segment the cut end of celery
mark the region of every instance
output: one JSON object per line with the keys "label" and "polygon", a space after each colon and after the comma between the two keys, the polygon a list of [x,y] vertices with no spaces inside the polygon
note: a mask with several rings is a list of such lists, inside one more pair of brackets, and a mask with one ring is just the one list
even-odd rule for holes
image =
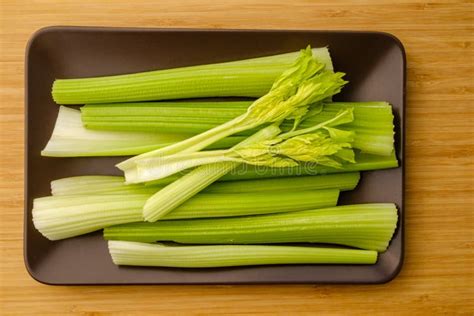
{"label": "cut end of celery", "polygon": [[160,244],[152,244],[124,241],[108,241],[109,251],[115,265],[121,265],[191,268],[204,268],[238,266],[288,264],[374,264],[377,260],[377,251],[336,248],[307,247],[297,246],[266,246],[262,245],[188,246],[176,246]]}
{"label": "cut end of celery", "polygon": [[398,219],[396,205],[389,203],[373,203],[369,204],[346,205],[314,210],[252,216],[230,217],[232,218],[159,221],[152,223],[139,223],[120,225],[104,229],[104,237],[109,240],[124,240],[144,242],[169,241],[185,244],[238,244],[313,243],[319,243],[343,245],[357,248],[382,252],[386,250],[397,226]]}
{"label": "cut end of celery", "polygon": [[187,138],[189,135],[181,134],[160,134],[133,132],[105,131],[95,131],[86,129],[82,125],[80,111],[68,107],[60,106],[56,123],[51,137],[45,148],[41,152],[41,156],[58,157],[99,156],[131,155],[163,147],[176,142]]}

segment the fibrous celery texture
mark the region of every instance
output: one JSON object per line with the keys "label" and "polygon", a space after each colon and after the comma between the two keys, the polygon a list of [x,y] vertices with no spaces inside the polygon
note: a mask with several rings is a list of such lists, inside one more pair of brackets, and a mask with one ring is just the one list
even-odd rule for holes
{"label": "fibrous celery texture", "polygon": [[[59,104],[74,104],[120,102],[142,101],[207,97],[237,96],[252,97],[260,97],[269,91],[276,78],[293,63],[299,54],[295,52],[285,54],[221,63],[152,71],[131,74],[101,77],[76,79],[56,79],[52,88],[53,99]],[[319,48],[312,50],[315,57],[329,69],[332,70],[332,64],[327,48]]]}
{"label": "fibrous celery texture", "polygon": [[[371,155],[356,153],[355,157],[356,163],[345,165],[340,169],[313,164],[307,164],[296,167],[282,168],[272,168],[244,165],[237,167],[228,174],[218,179],[216,183],[205,189],[211,192],[234,193],[234,190],[241,192],[272,191],[272,185],[266,185],[266,180],[275,181],[282,190],[293,190],[292,188],[307,187],[306,181],[312,182],[317,181],[313,189],[325,188],[327,187],[318,187],[319,183],[324,184],[333,182],[342,183],[347,180],[347,189],[351,190],[356,184],[356,176],[351,172],[395,168],[399,166],[395,155],[386,156]],[[52,181],[52,195],[72,195],[77,189],[77,194],[87,194],[97,192],[111,192],[111,190],[122,190],[127,193],[154,193],[158,189],[177,180],[182,174],[143,184],[135,184],[131,185],[125,184],[123,177],[107,176],[87,176],[73,177]],[[333,176],[344,176],[346,180],[335,178],[325,178]],[[146,192],[142,191],[142,187],[151,188]],[[221,190],[221,186],[228,187],[228,189]],[[339,186],[339,190],[344,190],[344,186]]]}
{"label": "fibrous celery texture", "polygon": [[[33,222],[36,228],[46,237],[51,240],[55,240],[72,237],[94,231],[112,225],[132,222],[143,221],[142,209],[150,194],[138,193],[109,194],[105,193],[88,194],[60,195],[35,199],[33,203]],[[339,189],[326,189],[322,190],[315,190],[280,192],[282,191],[254,193],[203,193],[195,196],[179,206],[174,211],[163,218],[163,220],[211,217],[224,217],[294,211],[332,206],[336,206],[339,193]]]}
{"label": "fibrous celery texture", "polygon": [[254,244],[299,242],[322,243],[345,245],[368,250],[385,251],[394,232],[397,224],[397,210],[394,204],[386,203],[348,205],[324,209],[285,213],[216,219],[181,220],[133,223],[109,227],[104,230],[105,238],[111,240],[123,240],[143,242],[170,241],[186,244]]}
{"label": "fibrous celery texture", "polygon": [[102,131],[88,130],[82,126],[80,112],[77,110],[61,106],[58,115],[55,127],[52,135],[46,146],[41,153],[42,156],[62,157],[79,156],[106,156],[119,154],[126,155],[139,153],[145,150],[151,150],[165,146],[185,139],[188,135],[178,134],[158,134],[138,132],[108,131]]}
{"label": "fibrous celery texture", "polygon": [[[131,112],[138,111],[143,108],[151,114],[163,108],[159,103],[141,103],[136,105],[120,104],[119,108],[111,104],[103,107],[98,105],[82,107],[81,112],[86,108],[96,108],[101,111],[110,110],[112,113],[102,115],[92,114],[97,121],[90,122],[81,115],[87,129],[81,125],[81,119],[78,111],[70,108],[60,107],[53,135],[42,153],[43,156],[73,157],[78,156],[120,156],[140,154],[172,144],[190,137],[195,133],[204,131],[216,126],[243,113],[250,102],[181,102],[171,103],[163,107],[164,112],[168,113],[169,117],[160,118],[139,112],[146,121],[140,121],[134,122]],[[301,122],[300,127],[305,128],[319,123],[333,116],[339,111],[350,107],[354,108],[354,121],[337,127],[343,130],[355,131],[353,147],[368,153],[383,155],[390,155],[393,151],[393,116],[390,105],[383,102],[352,102],[348,103],[327,103],[318,115],[309,116]],[[246,136],[229,136],[207,148],[228,148],[243,140]],[[183,117],[184,123],[175,123],[172,115],[185,115],[179,111],[188,111],[186,115],[191,116],[194,112],[195,118],[191,124],[191,117]],[[113,127],[96,130],[97,126],[91,124],[109,124],[102,119],[113,120],[119,118],[126,121],[113,122]],[[283,123],[282,130],[287,131],[292,128],[292,123]],[[204,122],[211,119],[216,120],[212,125]],[[118,116],[121,111],[126,116]],[[114,109],[121,110],[114,114]],[[161,127],[168,126],[167,130]],[[224,114],[229,111],[231,115]]]}
{"label": "fibrous celery texture", "polygon": [[108,241],[109,251],[113,261],[117,265],[146,266],[157,266],[187,268],[202,268],[235,266],[258,265],[287,264],[374,264],[377,259],[377,252],[369,250],[347,249],[340,248],[289,246],[259,245],[215,245],[193,246],[153,244],[124,241]]}
{"label": "fibrous celery texture", "polygon": [[[203,132],[226,122],[244,113],[252,101],[235,101],[203,102],[189,101],[187,102],[157,102],[135,103],[101,104],[90,104],[81,108],[83,124],[88,128],[98,130],[135,131],[167,133],[181,133],[191,135]],[[311,106],[309,112],[300,124],[300,128],[305,128],[322,122],[329,119],[342,109],[353,108],[354,112],[354,120],[339,127],[344,130],[355,132],[353,147],[367,153],[382,155],[389,155],[393,152],[394,134],[394,129],[392,108],[387,102],[325,102],[320,110],[320,104]],[[283,131],[288,131],[294,126],[290,121],[281,125]],[[248,135],[249,131],[244,131],[239,134]]]}
{"label": "fibrous celery texture", "polygon": [[[167,146],[186,139],[193,136],[189,134],[175,133],[161,133],[147,132],[125,131],[113,131],[91,130],[84,127],[81,122],[81,115],[79,111],[68,107],[60,106],[58,115],[52,135],[47,144],[41,153],[42,156],[57,157],[101,156],[122,156],[139,154]],[[230,136],[215,143],[209,146],[208,149],[215,148],[227,148],[245,139],[245,136]]]}
{"label": "fibrous celery texture", "polygon": [[[206,193],[242,193],[273,192],[280,191],[284,192],[301,191],[325,189],[338,189],[342,191],[353,190],[357,185],[360,178],[359,172],[350,172],[346,173],[332,174],[312,176],[304,176],[280,178],[252,180],[217,182],[213,183],[201,192]],[[147,185],[143,184],[125,184],[124,178],[119,176],[91,176],[77,176],[58,179],[51,182],[51,194],[57,196],[63,195],[98,194],[109,194],[113,195],[126,194],[151,194],[155,192],[165,185],[160,183]]]}

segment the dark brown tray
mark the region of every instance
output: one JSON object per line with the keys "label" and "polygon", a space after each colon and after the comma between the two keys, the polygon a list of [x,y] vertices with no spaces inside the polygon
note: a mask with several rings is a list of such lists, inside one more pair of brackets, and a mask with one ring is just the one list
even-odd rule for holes
{"label": "dark brown tray", "polygon": [[[405,55],[402,43],[392,35],[375,32],[321,31],[201,30],[179,29],[144,29],[80,27],[51,27],[40,30],[32,36],[26,50],[25,125],[26,134],[25,147],[25,201],[24,254],[25,264],[31,276],[40,282],[59,285],[94,284],[177,284],[270,283],[384,283],[395,277],[401,268],[403,257],[403,201],[404,189],[403,146],[405,87]],[[357,101],[384,100],[393,104],[396,117],[396,148],[401,167],[395,169],[363,173],[360,185],[355,191],[342,193],[341,204],[368,202],[395,202],[400,210],[399,226],[388,250],[382,254],[375,265],[293,265],[200,269],[117,267],[112,262],[100,232],[55,242],[49,241],[34,229],[31,216],[32,199],[50,194],[50,181],[58,178],[89,174],[119,174],[113,165],[124,158],[49,158],[40,156],[40,152],[47,142],[53,128],[58,109],[49,94],[54,78],[66,78],[108,75],[223,61],[275,54],[297,50],[310,44],[314,47],[329,46],[336,70],[345,72],[350,83],[336,99]]]}

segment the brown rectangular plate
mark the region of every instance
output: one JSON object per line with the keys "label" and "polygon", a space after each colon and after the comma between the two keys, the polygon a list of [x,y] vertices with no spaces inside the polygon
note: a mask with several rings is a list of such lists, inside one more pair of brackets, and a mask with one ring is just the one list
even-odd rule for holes
{"label": "brown rectangular plate", "polygon": [[[404,188],[403,145],[405,89],[405,55],[402,43],[390,34],[374,32],[320,31],[147,29],[80,27],[51,27],[40,30],[32,36],[26,51],[26,81],[25,200],[24,257],[26,266],[32,277],[43,283],[61,285],[94,284],[206,284],[247,283],[384,283],[395,277],[401,268],[403,257],[403,202]],[[342,193],[341,204],[369,202],[394,202],[399,206],[400,218],[398,228],[388,250],[380,256],[375,265],[292,265],[199,269],[117,267],[112,262],[101,232],[54,242],[47,240],[33,226],[31,212],[33,198],[50,195],[50,181],[58,178],[91,174],[120,174],[113,164],[124,159],[119,157],[91,158],[50,158],[39,156],[52,132],[58,109],[51,97],[51,86],[55,78],[70,78],[109,75],[224,61],[269,55],[298,50],[309,44],[313,47],[329,46],[336,70],[345,72],[350,83],[336,99],[340,101],[389,101],[393,106],[396,119],[396,149],[401,167],[394,169],[363,173],[361,182],[355,191]]]}

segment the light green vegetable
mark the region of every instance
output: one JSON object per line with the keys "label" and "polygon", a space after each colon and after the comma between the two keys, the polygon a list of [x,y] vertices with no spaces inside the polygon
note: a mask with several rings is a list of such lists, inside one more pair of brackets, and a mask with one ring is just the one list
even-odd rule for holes
{"label": "light green vegetable", "polygon": [[167,241],[172,241],[185,244],[253,244],[299,242],[324,243],[345,245],[370,250],[385,251],[394,232],[397,224],[397,210],[394,204],[387,203],[340,206],[324,209],[285,213],[217,219],[207,219],[168,221],[159,221],[152,223],[141,222],[115,226],[104,229],[104,237],[109,240],[124,240],[144,242]]}
{"label": "light green vegetable", "polygon": [[[88,128],[102,130],[133,131],[141,131],[165,133],[182,133],[190,135],[203,132],[245,113],[252,101],[190,102],[153,102],[137,103],[95,104],[87,105],[81,108],[83,124]],[[367,153],[382,155],[389,155],[393,152],[394,130],[392,108],[387,102],[334,102],[332,103],[325,103],[321,111],[320,105],[312,105],[308,114],[300,124],[300,128],[306,128],[323,122],[335,116],[339,111],[349,108],[353,108],[354,114],[354,120],[339,127],[341,129],[355,132],[353,147]],[[282,130],[287,131],[291,130],[294,125],[290,122],[284,122],[281,126]],[[253,131],[243,131],[238,135],[250,135]]]}
{"label": "light green vegetable", "polygon": [[[342,191],[353,190],[357,185],[360,178],[359,172],[353,172],[351,173],[344,173],[313,176],[305,176],[269,179],[216,182],[203,190],[202,193],[248,193],[267,192],[271,193],[279,191],[285,192],[315,190],[326,189],[338,189]],[[125,194],[153,194],[166,184],[147,185],[141,184],[126,185],[124,178],[119,176],[76,176],[55,180],[51,182],[51,193],[56,196],[65,195],[76,195],[89,194],[93,195],[102,194],[110,194],[114,195]]]}
{"label": "light green vegetable", "polygon": [[[180,127],[172,122],[135,122],[139,125],[131,125],[129,130],[114,126],[118,130],[92,130],[86,129],[82,126],[79,112],[75,109],[60,107],[56,124],[53,134],[46,147],[42,152],[42,156],[72,157],[77,156],[119,156],[140,154],[175,143],[190,137],[196,132],[201,132],[213,127],[218,123],[210,125],[203,129],[198,122],[192,123],[183,123],[187,127]],[[354,122],[337,127],[343,130],[350,130],[355,132],[353,147],[371,153],[382,155],[390,155],[393,151],[393,117],[390,106],[382,102],[375,102],[359,103],[330,103],[325,105],[323,111],[318,114],[305,119],[300,125],[302,129],[322,122],[332,117],[340,110],[350,107],[354,107]],[[205,111],[213,112],[215,117],[219,117],[228,109],[232,110],[234,103],[242,103],[246,106],[250,102],[226,102],[222,105],[225,109],[218,109],[220,102],[203,102],[209,104]],[[233,146],[244,139],[244,136],[232,136],[222,139],[207,148],[228,148]],[[162,124],[171,124],[167,134],[162,129],[158,134],[149,129],[148,132],[136,132],[140,130],[148,130],[140,128],[153,124]],[[196,120],[202,121],[208,119],[204,116],[199,116],[200,109],[195,106],[186,109],[187,111],[196,112]],[[284,123],[282,129],[288,131],[293,125],[289,123]],[[150,116],[145,118],[155,121],[156,117]],[[171,106],[171,116],[176,108]],[[240,106],[242,113],[245,111],[245,107]],[[235,116],[226,116],[224,121]],[[132,111],[125,108],[124,113]],[[125,116],[127,120],[131,116]],[[115,107],[110,104],[111,108]]]}
{"label": "light green vegetable", "polygon": [[[286,177],[293,177],[309,175],[321,175],[359,171],[386,169],[394,168],[398,167],[398,161],[394,152],[388,156],[383,156],[366,154],[355,152],[355,163],[342,165],[342,168],[334,168],[312,163],[305,163],[295,167],[273,168],[243,164],[236,167],[216,181],[230,181],[243,180],[262,179]],[[187,173],[185,172],[171,176],[158,180],[145,183],[145,185],[156,185],[163,186],[172,183]]]}
{"label": "light green vegetable", "polygon": [[377,251],[350,249],[292,246],[241,245],[191,246],[152,244],[124,241],[108,241],[109,251],[113,261],[117,265],[148,266],[156,266],[190,268],[200,268],[257,265],[282,264],[374,264],[377,259]]}
{"label": "light green vegetable", "polygon": [[146,150],[151,150],[155,148],[159,148],[181,140],[188,136],[180,134],[157,134],[134,132],[119,132],[97,131],[85,129],[82,125],[80,112],[76,110],[65,107],[60,107],[56,124],[51,137],[45,148],[41,152],[42,156],[64,157],[71,156],[103,156],[112,155],[117,152],[123,155],[132,154]]}
{"label": "light green vegetable", "polygon": [[[112,225],[131,222],[143,221],[142,209],[150,194],[97,194],[63,195],[38,198],[33,201],[33,222],[36,228],[46,237],[51,240],[56,240],[76,236],[97,230]],[[164,219],[175,219],[213,217],[223,217],[260,214],[295,211],[332,206],[336,206],[339,193],[338,189],[327,189],[325,190],[313,190],[282,192],[278,191],[272,192],[231,194],[219,193],[203,193],[195,196],[184,203],[167,215]]]}
{"label": "light green vegetable", "polygon": [[[394,168],[399,166],[395,155],[386,157],[362,154],[356,154],[356,163],[347,165],[343,169],[338,169],[311,164],[307,164],[298,167],[284,168],[267,168],[245,165],[240,166],[221,178],[204,190],[206,192],[218,193],[251,192],[258,192],[282,190],[282,191],[293,190],[298,187],[309,189],[337,188],[341,190],[352,190],[360,177],[354,171],[372,170]],[[149,194],[154,193],[158,189],[178,179],[182,174],[143,184],[125,185],[123,177],[113,176],[86,176],[72,177],[51,181],[52,195],[92,194],[118,193],[142,193]]]}
{"label": "light green vegetable", "polygon": [[170,133],[197,134],[217,126],[237,117],[244,114],[253,101],[215,101],[211,102],[207,101],[175,101],[173,102],[151,102],[127,103],[87,104],[80,108],[82,119],[84,126],[90,129],[107,130],[138,131]]}
{"label": "light green vegetable", "polygon": [[[76,79],[56,79],[52,88],[52,96],[57,104],[76,104],[122,102],[209,97],[236,96],[259,97],[268,92],[276,78],[292,64],[298,56],[298,52],[289,53],[229,62],[152,71],[131,74],[101,77]],[[330,70],[332,70],[332,63],[327,48],[312,49],[314,56]]]}
{"label": "light green vegetable", "polygon": [[[139,154],[145,152],[170,145],[190,137],[188,134],[171,134],[139,132],[111,131],[104,131],[90,130],[83,127],[81,121],[81,116],[80,111],[62,106],[59,109],[57,120],[51,137],[46,146],[41,152],[41,156],[58,157],[99,156],[119,156]],[[246,138],[233,136],[220,140],[208,148],[227,148],[234,145]]]}

